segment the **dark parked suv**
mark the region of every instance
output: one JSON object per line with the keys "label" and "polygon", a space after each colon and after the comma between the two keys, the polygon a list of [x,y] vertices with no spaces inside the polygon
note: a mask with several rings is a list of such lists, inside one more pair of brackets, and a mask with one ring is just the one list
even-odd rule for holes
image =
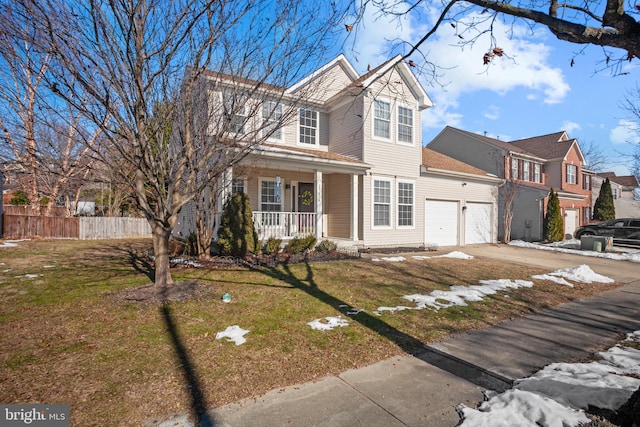
{"label": "dark parked suv", "polygon": [[589,235],[594,236],[606,236],[613,237],[614,243],[640,245],[640,218],[619,218],[598,223],[586,225],[579,228],[575,231],[574,236],[579,239],[580,237]]}

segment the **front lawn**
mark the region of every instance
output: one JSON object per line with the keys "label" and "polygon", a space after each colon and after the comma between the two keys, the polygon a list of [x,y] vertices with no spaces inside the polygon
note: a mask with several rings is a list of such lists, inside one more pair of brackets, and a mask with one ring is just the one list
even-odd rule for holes
{"label": "front lawn", "polygon": [[[114,241],[25,241],[14,247],[0,247],[0,300],[1,344],[0,394],[4,403],[70,403],[72,426],[141,425],[145,420],[191,410],[194,405],[213,407],[282,387],[367,365],[394,355],[419,351],[420,345],[452,333],[478,328],[612,288],[618,285],[578,284],[573,288],[535,279],[533,288],[512,289],[485,297],[482,301],[435,311],[430,309],[374,313],[381,306],[415,305],[401,296],[427,293],[456,286],[472,286],[485,279],[526,279],[549,271],[485,259],[432,258],[390,262],[363,259],[248,269],[234,266],[212,269],[179,267],[172,270],[174,279],[206,286],[197,299],[160,305],[146,304],[122,297],[126,289],[149,284],[147,257],[150,240],[122,240]],[[235,324],[248,331],[245,343],[238,346],[224,339],[216,341],[216,334]],[[314,330],[306,323],[334,315],[349,320],[349,325],[326,331]],[[232,295],[229,304],[220,300],[224,292]],[[351,309],[364,310],[354,315],[345,314]]]}

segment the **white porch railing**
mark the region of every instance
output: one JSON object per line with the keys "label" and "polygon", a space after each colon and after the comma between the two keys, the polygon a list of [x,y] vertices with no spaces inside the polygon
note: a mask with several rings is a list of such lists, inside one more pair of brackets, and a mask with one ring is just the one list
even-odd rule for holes
{"label": "white porch railing", "polygon": [[254,225],[259,239],[264,240],[271,238],[285,239],[295,237],[302,237],[311,234],[315,235],[316,213],[282,212],[273,212],[253,211],[253,217]]}

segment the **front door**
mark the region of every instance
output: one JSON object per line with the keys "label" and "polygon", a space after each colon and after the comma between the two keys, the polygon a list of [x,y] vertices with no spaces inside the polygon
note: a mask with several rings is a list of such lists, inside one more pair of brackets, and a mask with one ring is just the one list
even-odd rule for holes
{"label": "front door", "polygon": [[313,214],[315,210],[315,204],[314,183],[304,183],[300,182],[298,185],[297,206],[299,214],[298,217],[298,229],[301,234],[310,234],[314,232],[315,226],[315,218]]}

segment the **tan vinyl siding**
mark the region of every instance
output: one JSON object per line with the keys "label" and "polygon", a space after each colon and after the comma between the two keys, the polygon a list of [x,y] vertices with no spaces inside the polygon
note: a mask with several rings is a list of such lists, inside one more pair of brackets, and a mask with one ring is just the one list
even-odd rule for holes
{"label": "tan vinyl siding", "polygon": [[471,165],[482,170],[489,172],[497,176],[504,176],[504,164],[500,153],[498,147],[492,147],[488,144],[474,139],[453,129],[447,128],[426,146],[438,152]]}
{"label": "tan vinyl siding", "polygon": [[[285,213],[292,210],[292,196],[297,197],[293,192],[295,187],[291,186],[292,181],[301,182],[306,182],[310,183],[314,182],[314,173],[301,173],[293,171],[278,170],[272,169],[253,169],[247,176],[247,192],[251,202],[252,210],[256,211],[260,211],[260,196],[259,192],[260,184],[260,179],[274,179],[279,175],[281,180],[283,198],[282,209]],[[290,188],[285,187],[290,184]]]}
{"label": "tan vinyl siding", "polygon": [[310,83],[312,85],[318,85],[313,90],[312,98],[317,101],[324,102],[332,97],[353,82],[340,64],[335,64],[332,68],[328,70],[321,78],[314,82]]}
{"label": "tan vinyl siding", "polygon": [[329,144],[329,151],[357,159],[362,160],[363,156],[363,137],[362,112],[363,98],[359,97],[351,101],[342,105],[331,112],[329,124],[330,137]]}
{"label": "tan vinyl siding", "polygon": [[351,176],[342,174],[332,174],[325,177],[324,186],[326,190],[326,196],[325,200],[328,237],[343,238],[350,238],[351,208],[350,209],[351,198]]}

